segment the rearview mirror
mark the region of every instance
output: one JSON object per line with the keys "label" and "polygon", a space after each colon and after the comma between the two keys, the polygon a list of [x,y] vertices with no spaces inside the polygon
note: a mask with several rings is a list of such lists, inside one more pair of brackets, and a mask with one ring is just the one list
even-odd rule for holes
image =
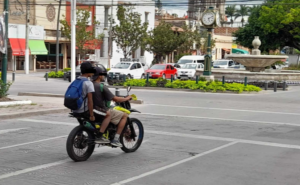
{"label": "rearview mirror", "polygon": [[131,87],[129,87],[131,86],[127,87],[127,89],[128,95],[131,90]]}

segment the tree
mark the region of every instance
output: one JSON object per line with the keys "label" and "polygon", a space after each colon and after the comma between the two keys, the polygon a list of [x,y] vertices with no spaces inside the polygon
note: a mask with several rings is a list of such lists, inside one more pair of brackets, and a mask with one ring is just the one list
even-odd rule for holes
{"label": "tree", "polygon": [[259,20],[261,7],[255,7],[250,10],[250,15],[248,19],[248,23],[242,28],[241,28],[232,35],[237,38],[236,43],[245,47],[249,48],[253,48],[252,43],[254,36],[259,36],[262,44],[261,43],[260,50],[263,52],[268,52],[271,50],[275,50],[279,48],[279,47],[283,47],[285,43],[284,40],[280,34],[272,33],[269,34],[265,33],[263,29],[262,30],[263,23]]}
{"label": "tree", "polygon": [[244,23],[245,19],[244,21],[244,16],[248,16],[249,14],[249,8],[245,5],[240,5],[240,9],[237,9],[236,12],[235,19],[239,18],[237,17],[242,17],[241,21],[242,23],[242,27],[244,27]]}
{"label": "tree", "polygon": [[[89,22],[90,16],[90,12],[89,10],[81,9],[77,9],[76,14],[77,19],[76,30],[76,45],[78,49],[78,53],[82,56],[84,56],[87,52],[91,50],[92,47],[87,47],[87,45],[93,46],[99,46],[102,41],[103,37],[103,35],[102,34],[97,36],[95,36],[95,28],[100,25],[100,22],[96,21],[94,17],[92,21],[93,28],[89,30],[87,28]],[[63,15],[63,18],[60,22],[62,26],[61,29],[62,34],[68,38],[70,41],[71,39],[71,28],[70,24],[66,19],[65,15]]]}
{"label": "tree", "polygon": [[228,15],[226,16],[231,18],[230,22],[231,20],[231,26],[233,26],[233,17],[236,16],[236,6],[234,5],[230,6],[227,6],[225,10],[225,14]]}
{"label": "tree", "polygon": [[151,31],[147,41],[147,50],[156,54],[156,61],[160,61],[162,56],[168,55],[180,46],[182,42],[181,39],[182,39],[178,33],[178,32],[172,30],[172,25],[165,22],[161,22],[158,26]]}
{"label": "tree", "polygon": [[[145,49],[145,42],[148,37],[147,28],[148,30],[148,22],[146,22],[142,23],[141,19],[141,15],[136,12],[133,12],[134,7],[130,6],[118,6],[117,11],[117,16],[119,23],[119,24],[114,25],[112,28],[112,33],[113,39],[116,43],[119,48],[123,51],[123,55],[125,59],[126,58],[131,55],[136,50],[140,47]],[[113,19],[112,22],[114,24],[116,23]]]}
{"label": "tree", "polygon": [[174,13],[171,15],[176,18],[178,17],[178,14]]}
{"label": "tree", "polygon": [[287,46],[293,47],[300,50],[300,0],[279,0],[273,1],[269,0],[262,7],[259,20],[262,24],[262,27],[266,33],[282,34],[283,39]]}

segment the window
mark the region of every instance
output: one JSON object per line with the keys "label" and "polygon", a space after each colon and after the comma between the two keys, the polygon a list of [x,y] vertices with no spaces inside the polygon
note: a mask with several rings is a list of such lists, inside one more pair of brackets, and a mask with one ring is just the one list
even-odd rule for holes
{"label": "window", "polygon": [[104,15],[104,27],[108,27],[108,17],[109,7],[106,6],[105,8]]}
{"label": "window", "polygon": [[134,63],[131,67],[131,70],[138,68],[137,67],[136,63],[135,65]]}
{"label": "window", "polygon": [[149,12],[145,12],[145,22],[149,22],[148,17]]}
{"label": "window", "polygon": [[204,63],[204,60],[197,60],[197,63]]}
{"label": "window", "polygon": [[144,62],[143,64],[142,62],[142,66],[145,66]]}
{"label": "window", "polygon": [[168,64],[167,69],[168,70],[170,70],[170,66]]}
{"label": "window", "polygon": [[141,68],[141,66],[138,62],[136,65],[137,65],[137,69]]}
{"label": "window", "polygon": [[143,57],[145,52],[146,51],[142,48],[140,48],[140,56]]}
{"label": "window", "polygon": [[171,70],[174,70],[174,67],[172,66],[170,66]]}

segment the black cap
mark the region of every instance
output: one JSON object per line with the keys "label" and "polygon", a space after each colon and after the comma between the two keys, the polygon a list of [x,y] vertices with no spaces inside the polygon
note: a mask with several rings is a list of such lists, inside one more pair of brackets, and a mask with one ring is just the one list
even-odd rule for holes
{"label": "black cap", "polygon": [[96,71],[94,66],[93,68],[93,65],[89,62],[83,62],[81,65],[80,70],[81,68],[81,72],[82,74],[91,73],[95,73]]}
{"label": "black cap", "polygon": [[99,64],[99,65],[100,66],[95,68],[96,71],[93,77],[94,82],[96,80],[98,80],[96,79],[100,76],[107,76],[107,71],[105,67],[103,65]]}

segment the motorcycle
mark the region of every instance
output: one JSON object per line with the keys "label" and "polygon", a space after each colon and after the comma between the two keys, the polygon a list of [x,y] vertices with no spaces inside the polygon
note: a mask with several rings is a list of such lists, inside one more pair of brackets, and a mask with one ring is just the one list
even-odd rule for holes
{"label": "motorcycle", "polygon": [[[85,161],[91,156],[95,148],[95,145],[102,146],[106,146],[116,148],[109,143],[107,144],[95,144],[95,139],[99,133],[101,122],[93,122],[84,116],[74,113],[70,113],[70,117],[76,118],[79,123],[79,126],[75,127],[70,133],[67,139],[66,147],[69,157],[76,162]],[[141,146],[143,140],[144,134],[144,130],[142,122],[136,118],[132,118],[128,117],[126,124],[120,136],[120,142],[123,146],[121,148],[125,153],[129,153],[134,152]],[[106,139],[113,140],[117,131],[117,125],[110,123],[103,135]],[[128,113],[134,113],[132,112],[140,113],[138,110],[132,109],[129,101],[119,103],[114,104]],[[127,87],[127,94],[128,96],[132,87]]]}

